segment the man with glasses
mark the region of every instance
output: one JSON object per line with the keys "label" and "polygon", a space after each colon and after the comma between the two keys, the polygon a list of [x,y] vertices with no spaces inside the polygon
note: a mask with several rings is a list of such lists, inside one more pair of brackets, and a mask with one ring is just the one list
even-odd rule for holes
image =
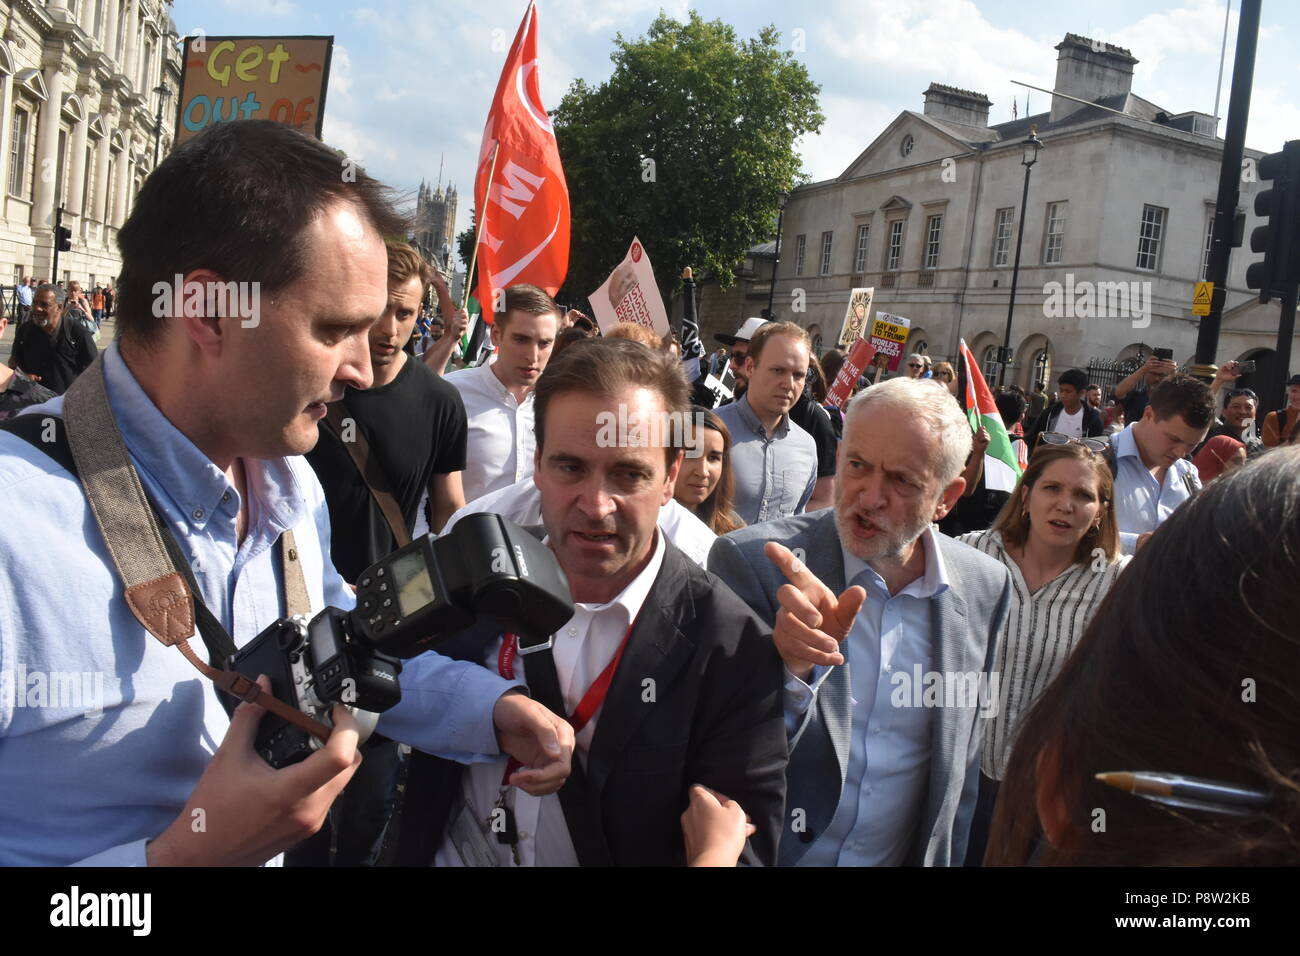
{"label": "man with glasses", "polygon": [[913,353],[907,357],[904,369],[904,373],[906,377],[915,379],[922,377],[926,368],[925,357],[918,353]]}
{"label": "man with glasses", "polygon": [[733,390],[733,401],[739,399],[748,385],[748,375],[746,371],[746,360],[748,356],[750,342],[755,333],[770,321],[760,317],[749,317],[733,335],[715,333],[715,340],[730,347],[729,368],[735,379]]}
{"label": "man with glasses", "polygon": [[1141,542],[1180,505],[1199,491],[1201,487],[1197,469],[1185,456],[1202,441],[1214,416],[1214,403],[1209,387],[1190,376],[1177,375],[1164,380],[1151,391],[1149,402],[1140,418],[1112,437],[1108,456],[1115,474],[1114,506],[1124,554],[1134,554]]}

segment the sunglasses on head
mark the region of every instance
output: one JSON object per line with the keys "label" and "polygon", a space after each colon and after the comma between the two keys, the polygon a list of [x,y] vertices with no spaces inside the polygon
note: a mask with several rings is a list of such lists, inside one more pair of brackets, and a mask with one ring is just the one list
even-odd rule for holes
{"label": "sunglasses on head", "polygon": [[1041,441],[1045,444],[1059,446],[1071,444],[1080,444],[1094,453],[1099,454],[1104,453],[1108,446],[1107,442],[1094,438],[1078,438],[1058,432],[1046,432],[1041,435]]}

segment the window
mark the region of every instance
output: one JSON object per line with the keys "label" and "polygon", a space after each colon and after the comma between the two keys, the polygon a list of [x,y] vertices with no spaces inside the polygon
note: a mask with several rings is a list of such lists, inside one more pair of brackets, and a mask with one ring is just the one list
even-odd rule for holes
{"label": "window", "polygon": [[1012,235],[1014,207],[1009,207],[996,210],[995,231],[993,245],[993,267],[1004,267],[1009,264],[1010,240]]}
{"label": "window", "polygon": [[981,363],[981,369],[986,382],[995,383],[999,374],[999,364],[998,360],[999,346],[995,345],[990,345],[986,347]]}
{"label": "window", "polygon": [[1139,244],[1136,263],[1136,269],[1152,271],[1158,269],[1160,247],[1167,210],[1151,205],[1144,205],[1140,229]]}
{"label": "window", "polygon": [[96,0],[94,18],[93,36],[102,43],[103,37],[104,6],[105,0]]}
{"label": "window", "polygon": [[21,196],[25,182],[27,146],[29,123],[29,114],[24,110],[15,108],[10,148],[10,176],[7,191],[12,195]]}
{"label": "window", "polygon": [[855,249],[854,270],[855,273],[861,273],[865,272],[870,229],[869,225],[859,225],[857,233],[857,237]]}
{"label": "window", "polygon": [[830,274],[831,264],[832,238],[834,233],[827,231],[822,234],[821,252],[819,268],[819,275],[825,276]]}
{"label": "window", "polygon": [[91,173],[94,167],[94,152],[93,147],[87,146],[86,150],[84,168],[82,190],[82,200],[81,207],[78,211],[82,218],[85,218],[90,207],[89,203],[91,184]]}
{"label": "window", "polygon": [[804,271],[806,246],[806,235],[797,235],[796,240],[795,265],[794,275],[802,275]]}
{"label": "window", "polygon": [[127,25],[127,0],[119,0],[118,30],[112,56],[120,62],[124,58],[125,48],[125,37]]}
{"label": "window", "polygon": [[933,215],[927,218],[927,233],[924,266],[926,270],[933,270],[938,268],[943,216],[941,215]]}
{"label": "window", "polygon": [[890,233],[886,271],[898,271],[900,265],[903,241],[904,220],[896,220],[890,223]]}
{"label": "window", "polygon": [[67,148],[67,132],[61,129],[58,134],[56,157],[55,192],[55,206],[62,206],[64,201],[65,175]]}
{"label": "window", "polygon": [[1044,264],[1061,263],[1063,256],[1063,242],[1066,220],[1066,202],[1056,202],[1048,204],[1047,217],[1047,223],[1043,259]]}
{"label": "window", "polygon": [[141,71],[139,85],[142,90],[151,86],[149,81],[152,73],[152,69],[153,45],[151,41],[145,43],[143,56],[141,60]]}
{"label": "window", "polygon": [[1206,280],[1208,272],[1208,265],[1212,247],[1214,220],[1214,213],[1212,210],[1208,218],[1203,253],[1203,258],[1200,275],[1202,281]]}

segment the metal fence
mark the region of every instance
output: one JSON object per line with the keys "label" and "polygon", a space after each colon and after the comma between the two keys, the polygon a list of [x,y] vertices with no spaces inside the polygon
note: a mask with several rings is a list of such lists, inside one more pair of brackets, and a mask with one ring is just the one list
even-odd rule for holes
{"label": "metal fence", "polygon": [[1129,376],[1143,364],[1144,360],[1135,357],[1117,361],[1098,358],[1091,359],[1086,369],[1090,383],[1102,386],[1103,400],[1109,399],[1119,381]]}

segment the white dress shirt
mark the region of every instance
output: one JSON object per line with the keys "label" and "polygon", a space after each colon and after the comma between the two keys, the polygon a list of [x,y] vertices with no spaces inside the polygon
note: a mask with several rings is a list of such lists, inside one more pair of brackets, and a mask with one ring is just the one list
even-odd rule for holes
{"label": "white dress shirt", "polygon": [[[499,514],[522,526],[542,525],[540,492],[530,474],[511,485],[471,501],[453,514],[444,527],[442,534],[450,532],[457,522],[468,514],[487,513]],[[702,567],[707,567],[707,557],[717,536],[704,522],[674,499],[670,499],[661,509],[658,522],[666,537],[688,557]]]}
{"label": "white dress shirt", "polygon": [[[636,618],[661,567],[665,553],[664,534],[656,533],[653,553],[645,568],[610,602],[599,605],[575,603],[575,616],[554,635],[553,660],[568,716],[572,714],[590,686],[610,664]],[[577,866],[579,862],[568,831],[558,793],[536,798],[515,787],[508,788],[507,805],[513,808],[518,836],[519,866]],[[462,777],[462,801],[451,810],[451,822],[467,807],[472,817],[487,826],[501,792],[507,757],[467,766]],[[584,763],[603,708],[597,710],[577,735],[574,759]],[[450,825],[435,859],[436,866],[466,866],[454,844]],[[486,837],[497,866],[516,866],[510,845],[498,843],[491,833]],[[493,642],[484,664],[496,671],[502,641]],[[527,655],[514,658],[515,677],[526,680]]]}
{"label": "white dress shirt", "polygon": [[460,392],[465,408],[468,424],[466,466],[462,474],[462,484],[467,502],[507,486],[533,473],[535,446],[533,396],[531,389],[522,403],[518,402],[493,371],[494,363],[452,372],[443,378]]}

